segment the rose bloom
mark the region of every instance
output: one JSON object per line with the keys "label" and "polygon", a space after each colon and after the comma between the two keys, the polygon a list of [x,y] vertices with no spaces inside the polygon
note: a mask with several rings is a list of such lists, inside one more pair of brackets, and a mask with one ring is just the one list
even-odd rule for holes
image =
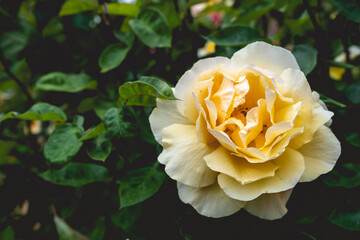
{"label": "rose bloom", "polygon": [[322,174],[329,172],[334,166],[341,152],[339,141],[326,125],[334,114],[321,106],[318,93],[312,92],[306,78],[300,69],[292,53],[284,48],[273,46],[263,42],[255,42],[236,52],[231,59],[224,57],[217,57],[200,60],[181,77],[174,90],[177,100],[157,100],[157,106],[150,116],[151,128],[158,143],[164,147],[157,160],[165,166],[165,171],[172,179],[176,180],[180,199],[185,203],[191,204],[197,212],[205,216],[218,218],[233,214],[242,208],[258,217],[271,220],[281,218],[287,212],[286,204],[293,189],[298,182],[312,181]]}

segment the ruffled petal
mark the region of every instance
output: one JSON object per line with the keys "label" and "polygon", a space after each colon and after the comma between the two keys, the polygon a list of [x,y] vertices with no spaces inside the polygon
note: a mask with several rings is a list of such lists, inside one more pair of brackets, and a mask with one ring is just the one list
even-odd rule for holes
{"label": "ruffled petal", "polygon": [[266,178],[247,184],[243,184],[237,181],[233,178],[227,175],[220,173],[218,176],[218,182],[220,186],[228,196],[235,199],[243,201],[249,201],[254,199],[258,197],[264,193],[275,193],[285,191],[294,187],[298,182],[304,171],[305,166],[303,157],[300,153],[293,149],[287,148],[285,152],[277,158],[273,160],[275,165],[280,166],[273,177]]}
{"label": "ruffled petal", "polygon": [[233,55],[231,59],[238,62],[245,63],[249,63],[253,64],[258,67],[269,70],[278,74],[281,74],[282,71],[288,68],[296,69],[300,69],[298,64],[295,58],[292,53],[288,50],[283,48],[271,45],[264,42],[255,42],[248,45],[237,52]]}
{"label": "ruffled petal", "polygon": [[340,143],[338,140],[329,128],[322,125],[314,135],[312,141],[306,144],[297,150],[304,156],[305,164],[305,170],[300,180],[302,182],[312,181],[322,174],[326,173],[332,170],[336,162],[339,157],[341,152],[341,148]]}
{"label": "ruffled petal", "polygon": [[204,159],[209,168],[215,171],[223,173],[232,177],[243,184],[245,184],[259,180],[265,178],[274,176],[278,166],[269,161],[264,163],[249,163],[246,159],[235,156],[231,154],[228,150],[221,146],[219,146],[216,150],[205,156]]}
{"label": "ruffled petal", "polygon": [[157,98],[157,106],[152,112],[149,118],[150,126],[155,138],[158,143],[162,145],[162,130],[168,126],[169,126],[175,123],[182,124],[192,124],[187,118],[182,115],[178,109],[178,107],[179,101],[173,100],[165,100]]}
{"label": "ruffled petal", "polygon": [[185,203],[191,204],[197,212],[204,216],[216,218],[228,216],[233,214],[241,209],[245,204],[245,202],[239,201],[231,198],[226,195],[221,189],[217,183],[203,188],[197,188],[191,187],[177,182],[178,191],[180,199]]}
{"label": "ruffled petal", "polygon": [[244,209],[253,215],[263,219],[272,220],[278,219],[283,217],[287,212],[286,204],[291,194],[292,189],[283,192],[268,194],[264,194],[257,198],[249,202],[245,205]]}
{"label": "ruffled petal", "polygon": [[216,146],[211,147],[205,144],[197,142],[197,137],[195,127],[194,125],[189,125],[173,124],[163,130],[162,140],[164,148],[162,153],[158,157],[159,162],[166,165],[165,170],[168,175],[173,179],[184,184],[194,187],[204,187],[213,184],[216,179],[216,175],[217,173],[208,168],[203,158],[206,154],[207,155],[214,150]]}

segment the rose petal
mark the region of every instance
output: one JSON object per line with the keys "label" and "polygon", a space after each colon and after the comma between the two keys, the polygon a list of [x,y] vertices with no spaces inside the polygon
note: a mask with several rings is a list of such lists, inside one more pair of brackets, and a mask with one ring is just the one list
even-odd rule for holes
{"label": "rose petal", "polygon": [[162,132],[163,128],[164,128],[171,125],[175,123],[184,124],[192,124],[190,121],[179,112],[178,107],[179,101],[173,100],[165,100],[157,98],[157,106],[152,112],[149,118],[150,126],[155,138],[158,143],[162,145]]}
{"label": "rose petal", "polygon": [[270,70],[280,75],[282,71],[288,68],[296,69],[300,69],[295,58],[292,53],[288,50],[283,48],[271,45],[264,42],[255,42],[248,45],[237,52],[233,55],[231,59],[243,63],[251,63],[258,67]]}
{"label": "rose petal", "polygon": [[278,193],[267,194],[263,194],[259,197],[247,203],[244,207],[245,210],[254,215],[263,219],[272,220],[278,219],[284,216],[287,212],[286,204],[291,194],[292,189],[286,191]]}
{"label": "rose petal", "polygon": [[231,198],[226,195],[216,183],[207,187],[201,188],[196,188],[192,187],[179,183],[177,185],[180,199],[185,203],[191,204],[197,212],[204,216],[216,218],[228,216],[233,214],[241,209],[245,204],[245,202],[239,201]]}
{"label": "rose petal", "polygon": [[304,156],[305,162],[305,170],[303,175],[300,180],[302,182],[312,181],[322,174],[326,173],[332,170],[336,162],[339,157],[341,152],[341,148],[340,143],[338,140],[329,128],[324,126],[321,126],[314,135],[312,141],[304,145],[297,150]]}
{"label": "rose petal", "polygon": [[218,176],[218,182],[220,186],[224,191],[227,195],[235,199],[243,201],[249,201],[254,199],[264,193],[275,193],[287,190],[292,188],[296,185],[303,173],[305,168],[304,161],[304,157],[300,153],[293,149],[287,148],[285,152],[277,158],[273,160],[275,165],[279,166],[276,172],[274,177],[267,178],[244,185],[237,181],[233,178],[221,173]]}
{"label": "rose petal", "polygon": [[202,143],[197,143],[197,137],[194,125],[189,125],[173,124],[173,125],[166,127],[163,131],[162,139],[164,148],[158,159],[159,162],[166,165],[165,170],[168,175],[173,179],[187,185],[195,187],[203,187],[214,183],[217,173],[208,168],[203,158],[206,155],[213,151],[215,148]]}
{"label": "rose petal", "polygon": [[231,154],[228,150],[221,146],[219,146],[216,150],[205,156],[204,159],[208,167],[215,171],[223,173],[228,175],[234,178],[243,184],[245,184],[269,177],[274,176],[278,166],[271,162],[259,163],[249,163],[246,159],[235,156]]}

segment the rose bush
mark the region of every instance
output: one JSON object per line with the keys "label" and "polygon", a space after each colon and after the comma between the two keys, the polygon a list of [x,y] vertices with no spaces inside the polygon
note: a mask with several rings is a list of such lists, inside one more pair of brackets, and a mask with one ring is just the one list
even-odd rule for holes
{"label": "rose bush", "polygon": [[329,128],[325,125],[334,114],[322,107],[317,93],[312,92],[305,76],[301,71],[292,53],[284,48],[273,46],[263,42],[255,42],[236,52],[231,59],[224,57],[217,57],[200,60],[181,77],[174,90],[177,100],[157,100],[157,105],[150,117],[151,128],[157,142],[164,147],[157,160],[164,165],[166,173],[177,182],[179,197],[183,202],[191,204],[200,214],[210,217],[221,217],[230,215],[243,208],[250,213],[264,219],[279,219],[287,212],[286,204],[293,189],[298,182],[312,181],[322,174],[329,172],[334,166],[340,154],[340,143]]}

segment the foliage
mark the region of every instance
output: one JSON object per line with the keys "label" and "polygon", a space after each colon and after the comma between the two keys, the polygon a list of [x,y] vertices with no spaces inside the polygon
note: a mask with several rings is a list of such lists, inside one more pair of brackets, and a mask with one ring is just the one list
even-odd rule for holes
{"label": "foliage", "polygon": [[[360,169],[358,160],[360,143],[360,90],[360,57],[351,56],[349,46],[360,46],[359,3],[353,0],[296,0],[292,1],[278,0],[207,1],[199,0],[138,0],[134,2],[109,0],[0,0],[0,239],[232,239],[236,236],[246,239],[294,239],[355,239],[359,238]],[[219,219],[209,219],[201,216],[179,200],[174,181],[167,178],[162,165],[157,163],[157,156],[161,150],[151,133],[148,117],[156,103],[156,98],[176,99],[171,89],[182,75],[200,58],[206,56],[229,56],[247,44],[258,39],[288,48],[292,51],[314,90],[320,93],[321,98],[334,113],[332,129],[342,144],[342,155],[333,172],[311,183],[297,186],[288,204],[289,212],[284,218],[273,222],[261,220],[242,211],[230,217]],[[329,69],[340,70],[339,80],[330,78]],[[208,40],[215,44],[214,52],[203,48]],[[193,8],[203,3],[203,9],[196,13]],[[335,58],[343,53],[343,61]]]}

